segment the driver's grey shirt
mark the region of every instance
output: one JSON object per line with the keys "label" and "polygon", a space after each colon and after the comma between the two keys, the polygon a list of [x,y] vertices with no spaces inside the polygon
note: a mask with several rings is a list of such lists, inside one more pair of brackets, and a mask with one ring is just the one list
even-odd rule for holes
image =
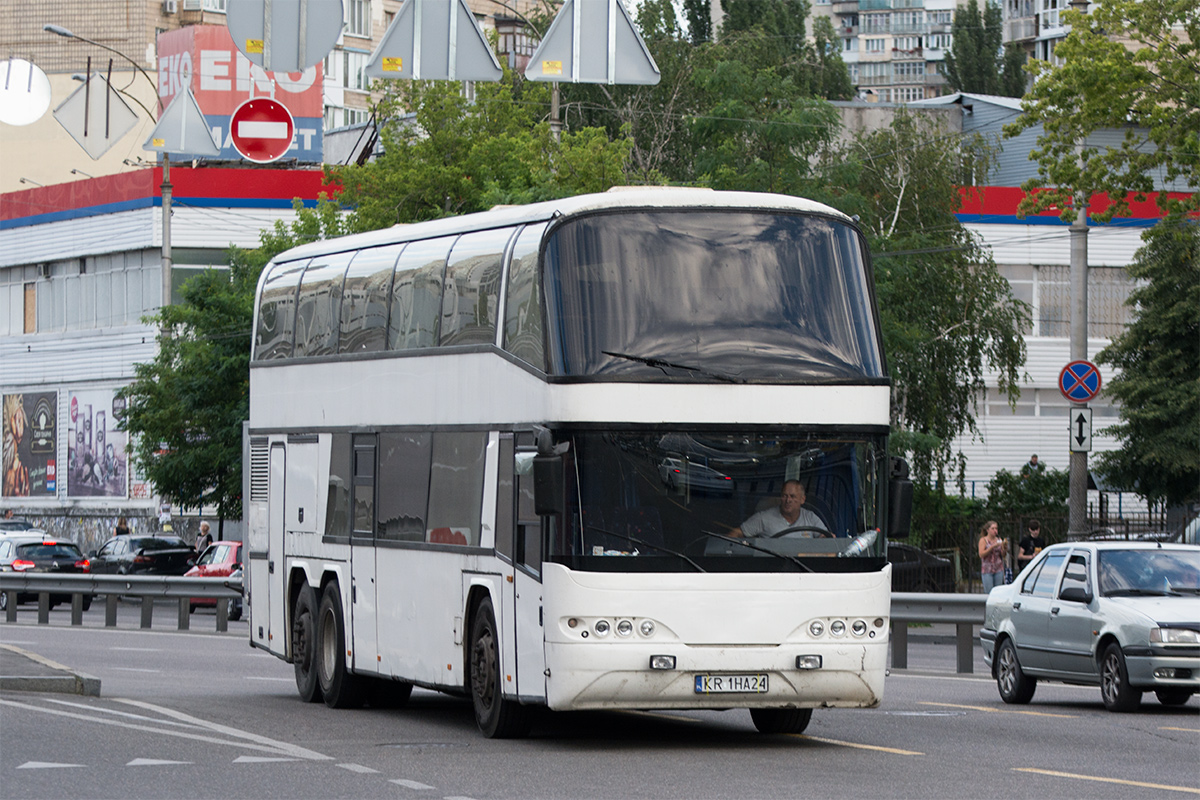
{"label": "driver's grey shirt", "polygon": [[[797,518],[794,522],[789,522],[782,514],[778,506],[757,512],[740,525],[744,537],[771,536],[789,528],[801,526],[817,528],[823,531],[827,530],[824,524],[814,512],[802,507]],[[803,536],[806,532],[809,537],[817,535],[811,531],[799,533]]]}

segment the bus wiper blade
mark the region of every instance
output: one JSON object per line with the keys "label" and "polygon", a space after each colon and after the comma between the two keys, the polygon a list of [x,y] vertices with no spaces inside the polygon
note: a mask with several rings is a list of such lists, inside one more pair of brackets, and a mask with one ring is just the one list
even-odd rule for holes
{"label": "bus wiper blade", "polygon": [[659,551],[663,552],[676,556],[687,563],[692,566],[698,571],[703,573],[707,571],[685,554],[650,542],[639,538],[623,534],[593,525],[584,525],[587,529],[616,537],[637,544],[643,545]]}
{"label": "bus wiper blade", "polygon": [[738,544],[751,549],[766,553],[773,556],[790,561],[805,570],[811,573],[816,572],[812,568],[802,562],[798,557],[783,553],[778,552],[753,544],[742,537],[730,537],[721,534],[700,529],[702,534],[724,541]]}
{"label": "bus wiper blade", "polygon": [[732,383],[742,383],[743,381],[737,378],[708,370],[699,367],[691,366],[660,359],[640,356],[625,353],[603,350],[603,354],[644,364],[662,370],[665,375],[668,368],[685,371],[723,382]]}

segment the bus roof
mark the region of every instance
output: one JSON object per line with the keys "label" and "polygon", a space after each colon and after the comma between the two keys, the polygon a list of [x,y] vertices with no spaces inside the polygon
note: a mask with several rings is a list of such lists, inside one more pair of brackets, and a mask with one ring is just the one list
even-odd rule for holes
{"label": "bus roof", "polygon": [[488,229],[540,222],[559,216],[569,216],[594,211],[619,208],[738,208],[787,211],[828,215],[850,222],[850,217],[827,205],[793,196],[767,193],[719,191],[703,188],[677,187],[614,187],[607,192],[581,195],[526,205],[497,207],[488,211],[411,224],[400,224],[384,229],[309,243],[289,250],[276,257],[278,263],[396,243]]}

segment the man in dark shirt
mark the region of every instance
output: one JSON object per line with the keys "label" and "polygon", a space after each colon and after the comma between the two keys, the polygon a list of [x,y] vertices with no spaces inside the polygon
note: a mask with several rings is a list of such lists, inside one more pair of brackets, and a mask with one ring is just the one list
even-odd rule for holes
{"label": "man in dark shirt", "polygon": [[1035,556],[1041,550],[1045,543],[1041,536],[1039,520],[1033,519],[1027,523],[1027,533],[1020,541],[1017,557],[1017,564],[1018,570],[1023,569]]}

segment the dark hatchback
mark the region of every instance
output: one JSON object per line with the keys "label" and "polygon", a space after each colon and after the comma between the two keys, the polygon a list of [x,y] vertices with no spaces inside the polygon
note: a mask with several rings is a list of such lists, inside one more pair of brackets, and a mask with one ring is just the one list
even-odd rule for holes
{"label": "dark hatchback", "polygon": [[903,543],[889,542],[887,557],[892,566],[892,592],[931,592],[954,593],[956,588],[956,578],[953,562]]}
{"label": "dark hatchback", "polygon": [[197,556],[194,549],[177,536],[118,535],[109,539],[91,558],[93,573],[184,575],[193,565]]}
{"label": "dark hatchback", "polygon": [[[31,534],[12,533],[0,539],[0,572],[27,572],[81,574],[90,572],[90,563],[75,543],[44,536],[40,531]],[[51,594],[50,599],[51,607],[64,602],[70,603],[71,596],[66,594]],[[17,593],[17,604],[37,599],[37,595],[33,593]],[[7,609],[8,593],[4,592],[0,594],[0,610]],[[83,609],[87,610],[91,604],[91,595],[83,595]]]}

